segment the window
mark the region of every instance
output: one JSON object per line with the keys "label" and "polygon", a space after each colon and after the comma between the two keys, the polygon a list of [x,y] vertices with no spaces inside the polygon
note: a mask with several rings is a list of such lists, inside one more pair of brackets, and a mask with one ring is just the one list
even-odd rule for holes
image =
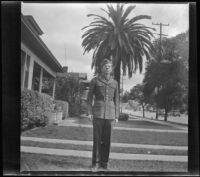
{"label": "window", "polygon": [[29,72],[30,58],[30,57],[28,54],[26,58],[25,72],[25,77],[24,88],[28,88],[28,84]]}
{"label": "window", "polygon": [[26,54],[22,49],[21,52],[21,84],[22,88],[28,88],[29,74],[30,58],[30,56]]}
{"label": "window", "polygon": [[33,79],[32,86],[32,90],[39,91],[39,84],[41,67],[35,62],[34,61],[33,74]]}

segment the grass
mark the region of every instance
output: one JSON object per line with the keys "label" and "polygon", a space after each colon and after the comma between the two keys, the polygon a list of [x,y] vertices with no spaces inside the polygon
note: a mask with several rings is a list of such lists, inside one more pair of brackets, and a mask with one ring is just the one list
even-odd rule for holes
{"label": "grass", "polygon": [[[120,127],[133,128],[139,128],[154,129],[158,129],[175,130],[180,130],[177,128],[173,127],[169,125],[167,125],[151,122],[143,120],[129,120],[127,121],[119,121],[116,125],[116,127]],[[74,121],[74,123],[81,124],[91,124],[93,123],[86,118],[75,118]]]}
{"label": "grass", "polygon": [[[167,122],[171,122],[176,123],[180,125],[184,125],[187,126],[188,124],[188,115],[186,114],[181,114],[180,116],[176,116],[168,115]],[[123,109],[124,114],[125,113],[128,113],[131,117],[138,118],[143,118],[142,113],[142,111],[134,111],[130,109]],[[149,119],[150,118],[151,118],[155,120],[155,117],[156,113],[154,112],[145,111],[145,118]],[[159,114],[158,120],[160,121],[164,121],[164,113],[163,115]]]}
{"label": "grass", "polygon": [[[75,171],[79,172],[84,171],[90,171],[91,159],[87,158],[75,157],[70,157],[72,156],[65,157],[53,155],[36,154],[30,153],[25,153],[21,152],[21,170],[28,171]],[[187,133],[148,132],[142,131],[136,131],[118,130],[114,129],[112,133],[112,141],[110,142],[121,143],[146,144],[157,145],[185,146],[188,144]],[[137,171],[146,172],[187,172],[187,162],[173,162],[151,161],[141,161],[119,160],[114,160],[110,159],[110,168],[111,172],[116,171],[117,174],[129,171],[132,172],[139,172]],[[22,136],[38,137],[45,138],[65,139],[74,140],[83,140],[92,141],[93,137],[93,128],[75,127],[68,127],[52,125],[46,127],[36,128],[22,133]],[[148,150],[151,154],[174,155],[187,155],[187,151],[167,150],[160,150],[140,148],[127,148],[113,147],[111,144],[111,152],[116,152],[146,154],[148,153]],[[20,145],[28,146],[43,147],[50,148],[67,149],[88,151],[92,151],[92,146],[82,145],[63,144],[43,143],[28,141],[22,141]],[[168,129],[172,128],[170,126],[162,125],[140,120],[135,121],[128,121],[124,122],[120,121],[116,126],[143,128]],[[76,121],[82,121],[81,124],[92,124],[88,120],[78,119]]]}
{"label": "grass", "polygon": [[[143,144],[164,145],[182,146],[186,146],[188,145],[188,141],[187,134],[185,133],[180,133],[158,132],[160,133],[154,132],[147,132],[119,130],[114,129],[112,133],[112,142],[121,143]],[[93,129],[91,128],[79,127],[65,127],[53,125],[46,127],[38,128],[24,132],[23,131],[22,136],[38,137],[45,138],[65,139],[76,140],[83,140],[92,141],[93,137]]]}
{"label": "grass", "polygon": [[[92,160],[88,158],[72,157],[64,157],[52,155],[30,154],[32,153],[21,153],[21,171],[90,171],[91,161]],[[138,161],[116,160],[110,160],[109,168],[111,172],[114,171],[118,171],[118,172],[122,171],[127,172],[125,171],[136,172],[140,171],[143,172],[176,172],[187,172],[187,163],[183,162],[173,162],[149,161]]]}
{"label": "grass", "polygon": [[[142,154],[147,154],[164,155],[187,155],[187,151],[185,150],[168,150],[162,149],[138,148],[133,148],[115,147],[111,145],[111,152],[122,153]],[[64,149],[77,150],[88,151],[92,151],[92,146],[88,145],[76,145],[70,144],[48,143],[29,141],[22,141],[21,144],[23,146],[29,146],[45,148],[49,148]]]}

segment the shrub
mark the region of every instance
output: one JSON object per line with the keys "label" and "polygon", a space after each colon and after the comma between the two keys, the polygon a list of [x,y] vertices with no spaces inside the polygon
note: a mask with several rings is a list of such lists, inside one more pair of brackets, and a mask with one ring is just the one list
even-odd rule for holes
{"label": "shrub", "polygon": [[74,116],[80,116],[81,112],[81,108],[80,104],[76,103],[70,103],[69,106],[69,116],[73,117]]}
{"label": "shrub", "polygon": [[55,105],[57,110],[59,110],[59,108],[60,106],[63,114],[63,118],[67,118],[68,116],[69,105],[68,102],[59,100],[54,100]]}
{"label": "shrub", "polygon": [[125,113],[120,113],[119,117],[119,121],[127,121],[129,117],[129,115]]}
{"label": "shrub", "polygon": [[53,100],[50,96],[45,94],[41,94],[36,91],[25,89],[21,91],[21,129],[22,131],[30,129],[36,127],[41,126],[45,126],[47,123],[47,113],[53,111],[54,107]]}

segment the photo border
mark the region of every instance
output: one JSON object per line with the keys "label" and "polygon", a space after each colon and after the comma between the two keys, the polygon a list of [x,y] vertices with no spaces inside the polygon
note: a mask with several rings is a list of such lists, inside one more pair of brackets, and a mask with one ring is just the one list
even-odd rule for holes
{"label": "photo border", "polygon": [[[11,2],[1,1],[2,9],[2,78],[2,114],[3,112],[2,121],[2,135],[3,145],[2,143],[3,151],[2,157],[3,165],[3,173],[7,175],[10,174],[28,174],[26,173],[20,173],[20,108],[20,98],[21,94],[20,83],[20,55],[21,33],[21,2]],[[49,171],[27,172],[31,175],[81,175],[83,174],[88,175],[92,174],[121,175],[167,175],[182,175],[199,174],[199,123],[198,100],[198,75],[197,68],[198,64],[197,57],[197,23],[196,2],[190,2],[189,7],[189,94],[188,125],[188,172],[132,172],[117,172],[113,171],[105,172],[99,172],[95,173],[87,171],[63,171],[65,172],[57,171],[47,172]],[[38,1],[46,3],[53,1]],[[80,3],[80,1],[67,1],[70,2],[76,2]],[[57,4],[64,1],[58,1]],[[84,1],[83,3],[89,1]]]}

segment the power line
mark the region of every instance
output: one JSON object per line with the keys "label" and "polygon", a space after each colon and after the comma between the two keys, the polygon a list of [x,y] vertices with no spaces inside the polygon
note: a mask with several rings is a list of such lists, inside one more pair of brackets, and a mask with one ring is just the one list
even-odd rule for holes
{"label": "power line", "polygon": [[[66,63],[67,63],[66,50],[66,44],[64,45],[65,51],[65,57]],[[65,65],[67,66],[67,64]]]}
{"label": "power line", "polygon": [[162,36],[169,36],[165,34],[162,34],[162,27],[165,26],[169,26],[169,24],[158,23],[154,24],[156,23],[152,23],[152,25],[159,25],[160,27],[160,33],[153,33],[159,35],[160,37],[160,60],[161,58],[161,54],[162,40]]}
{"label": "power line", "polygon": [[[162,27],[165,26],[169,26],[169,24],[158,23],[154,24],[156,23],[152,23],[152,25],[159,25],[160,27],[160,33],[153,33],[156,34],[160,36],[160,48],[159,48],[160,62],[162,59],[161,51],[162,43],[162,36],[169,36],[165,34],[162,34]],[[156,119],[158,119],[158,106],[156,103]],[[155,90],[156,91],[158,92],[159,91],[159,87],[156,87]]]}
{"label": "power line", "polygon": [[162,34],[162,26],[169,26],[169,24],[158,23],[154,24],[156,23],[152,23],[152,25],[159,25],[160,27],[160,33],[158,34],[159,33],[154,33],[154,34],[160,35],[160,39],[162,35],[167,36],[169,35]]}

